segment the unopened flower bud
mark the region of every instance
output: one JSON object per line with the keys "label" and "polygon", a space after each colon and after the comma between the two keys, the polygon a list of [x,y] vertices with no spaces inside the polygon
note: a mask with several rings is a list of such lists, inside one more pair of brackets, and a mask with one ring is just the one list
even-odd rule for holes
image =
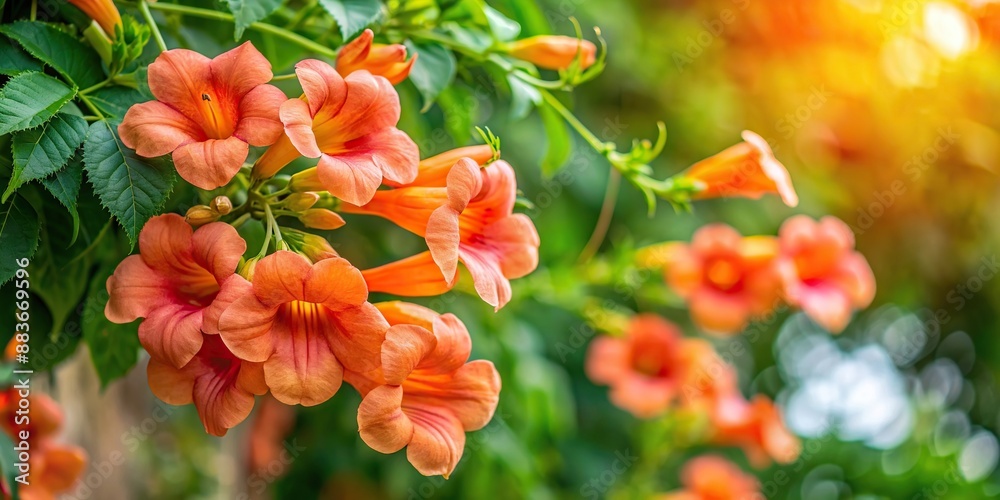
{"label": "unopened flower bud", "polygon": [[288,186],[289,189],[294,192],[321,191],[325,189],[319,179],[317,169],[314,167],[302,171],[296,174],[291,177]]}
{"label": "unopened flower bud", "polygon": [[259,259],[255,257],[245,261],[244,263],[239,266],[238,270],[238,274],[249,281],[253,280],[254,273],[256,265]]}
{"label": "unopened flower bud", "polygon": [[212,200],[209,206],[220,214],[218,215],[226,215],[230,213],[233,207],[231,200],[225,196],[218,196]]}
{"label": "unopened flower bud", "polygon": [[307,227],[315,229],[326,230],[332,230],[337,229],[345,225],[345,221],[336,213],[326,209],[317,209],[309,209],[305,211],[299,216],[299,220]]}
{"label": "unopened flower bud", "polygon": [[288,196],[285,200],[286,209],[296,212],[300,212],[309,209],[319,201],[320,197],[316,192],[302,192],[300,193],[294,193]]}
{"label": "unopened flower bud", "polygon": [[303,233],[302,240],[299,250],[303,254],[313,262],[317,262],[321,260],[338,256],[337,252],[334,250],[327,240],[317,235],[309,233]]}
{"label": "unopened flower bud", "polygon": [[575,37],[541,35],[515,41],[509,45],[510,56],[530,62],[541,68],[557,70],[568,69],[578,55],[581,59],[580,68],[585,69],[595,63],[597,48],[592,42],[575,38]]}
{"label": "unopened flower bud", "polygon": [[206,205],[195,205],[189,209],[186,213],[185,219],[192,227],[196,228],[209,223],[214,222],[218,219],[220,215],[217,211]]}

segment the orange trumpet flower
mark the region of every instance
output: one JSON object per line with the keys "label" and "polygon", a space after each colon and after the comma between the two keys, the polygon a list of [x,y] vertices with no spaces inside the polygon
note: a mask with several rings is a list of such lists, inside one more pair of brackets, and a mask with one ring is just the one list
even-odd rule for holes
{"label": "orange trumpet flower", "polygon": [[339,74],[346,77],[354,71],[367,70],[372,74],[384,77],[395,85],[406,79],[417,58],[417,53],[407,61],[407,51],[405,46],[400,44],[389,45],[373,43],[374,34],[371,29],[366,29],[356,38],[339,49],[336,61],[336,69]]}
{"label": "orange trumpet flower", "polygon": [[132,255],[122,261],[107,281],[108,301],[104,313],[111,322],[126,323],[145,317],[138,330],[140,341],[150,355],[179,369],[185,366],[203,346],[202,331],[205,313],[214,306],[222,307],[215,302],[222,283],[233,274],[246,248],[246,243],[232,226],[224,223],[210,223],[194,231],[179,214],[166,214],[149,219],[139,235],[139,255]]}
{"label": "orange trumpet flower", "polygon": [[282,125],[278,116],[279,106],[288,98],[276,87],[266,83],[273,77],[270,63],[249,41],[213,59],[183,48],[162,52],[147,70],[150,90],[157,100],[134,105],[128,111],[118,129],[123,143],[145,157],[155,157],[171,153],[176,169],[182,178],[197,187],[208,190],[225,185],[235,176],[248,156],[250,146],[269,146],[281,137]]}
{"label": "orange trumpet flower", "polygon": [[347,380],[364,396],[358,412],[359,431],[363,440],[375,450],[384,453],[393,453],[406,446],[408,459],[421,474],[449,476],[461,459],[465,443],[465,432],[481,429],[491,420],[497,405],[501,383],[499,374],[491,362],[484,360],[467,361],[471,351],[471,339],[463,323],[451,314],[440,315],[422,306],[401,302],[389,302],[376,305],[391,325],[382,348],[382,369],[364,374],[347,372]]}
{"label": "orange trumpet flower", "polygon": [[581,69],[585,69],[593,65],[596,59],[597,48],[592,42],[568,36],[539,35],[515,41],[510,44],[509,49],[510,56],[530,62],[542,68],[557,70],[567,69],[579,55],[581,62]]}
{"label": "orange trumpet flower", "polygon": [[721,224],[712,224],[700,228],[695,234],[690,245],[679,243],[671,243],[658,248],[662,251],[661,262],[665,267],[665,281],[688,303],[693,321],[701,328],[711,333],[730,335],[740,332],[753,317],[762,315],[774,310],[780,296],[781,281],[773,264],[778,250],[777,239],[766,237],[743,237],[731,227]]}
{"label": "orange trumpet flower", "polygon": [[69,0],[69,3],[73,5],[82,11],[89,17],[98,23],[109,38],[114,38],[115,34],[115,26],[122,26],[122,19],[112,0]]}
{"label": "orange trumpet flower", "polygon": [[[398,189],[378,191],[368,204],[360,207],[348,204],[342,205],[343,211],[381,216],[414,233],[425,237],[432,256],[451,285],[460,260],[472,275],[477,293],[498,311],[511,299],[510,279],[521,278],[537,268],[539,239],[537,231],[529,218],[523,214],[512,214],[516,195],[516,183],[513,168],[505,162],[497,161],[481,169],[472,159],[462,158],[449,170],[446,187],[409,185]],[[428,175],[427,179],[438,179],[436,175]]]}
{"label": "orange trumpet flower", "polygon": [[801,307],[807,315],[830,332],[839,333],[847,326],[854,309],[868,307],[874,298],[876,286],[874,275],[864,256],[854,250],[855,242],[853,232],[845,223],[834,217],[825,217],[817,222],[806,216],[796,216],[786,220],[779,231],[780,253],[778,268],[783,279],[786,298],[790,304]]}
{"label": "orange trumpet flower", "polygon": [[801,448],[798,438],[789,431],[784,424],[780,411],[772,401],[766,397],[758,395],[749,404],[738,395],[719,407],[712,415],[714,434],[711,440],[714,444],[740,446],[754,467],[765,468],[773,460],[779,463],[789,463],[797,459]]}
{"label": "orange trumpet flower", "polygon": [[693,458],[685,464],[681,473],[681,481],[685,489],[657,496],[657,500],[745,500],[761,496],[759,481],[753,476],[745,473],[735,465],[722,457],[710,455]]}
{"label": "orange trumpet flower", "polygon": [[279,251],[256,262],[251,284],[238,275],[226,281],[220,293],[220,302],[232,301],[218,317],[218,322],[206,321],[206,333],[219,333],[228,348],[240,359],[263,364],[264,380],[274,397],[284,403],[311,406],[324,402],[337,392],[342,382],[344,369],[366,372],[379,367],[381,347],[388,325],[378,310],[367,301],[368,291],[361,273],[345,259],[333,257],[313,263],[301,255],[286,251]]}
{"label": "orange trumpet flower", "polygon": [[701,185],[703,189],[693,195],[693,199],[705,199],[723,197],[742,197],[757,199],[768,193],[779,194],[786,205],[793,207],[798,204],[798,198],[787,170],[775,157],[767,141],[752,131],[743,131],[742,136],[744,141],[693,165],[681,175]]}
{"label": "orange trumpet flower", "polygon": [[280,113],[285,133],[255,164],[253,174],[256,178],[269,178],[300,155],[319,159],[316,172],[322,189],[341,199],[354,204],[363,204],[369,201],[384,179],[399,183],[411,182],[416,176],[419,154],[416,144],[403,132],[396,128],[400,115],[399,97],[389,81],[363,70],[355,71],[344,78],[326,63],[316,60],[305,60],[296,64],[296,73],[304,91],[303,99],[291,99],[282,104]]}
{"label": "orange trumpet flower", "polygon": [[246,419],[254,405],[254,396],[265,394],[267,389],[261,364],[244,361],[232,354],[218,335],[205,335],[202,347],[191,361],[180,370],[152,356],[147,367],[147,379],[152,392],[164,402],[174,405],[184,405],[194,403],[206,431],[214,436],[224,436],[228,430]]}
{"label": "orange trumpet flower", "polygon": [[443,294],[451,289],[454,282],[455,276],[448,280],[444,276],[432,257],[430,252],[423,252],[416,255],[380,266],[362,271],[370,292],[379,292],[408,297],[433,296]]}

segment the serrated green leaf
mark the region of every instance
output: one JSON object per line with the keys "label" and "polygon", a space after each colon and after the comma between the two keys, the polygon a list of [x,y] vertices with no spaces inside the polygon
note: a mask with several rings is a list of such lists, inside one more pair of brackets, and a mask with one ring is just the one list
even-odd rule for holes
{"label": "serrated green leaf", "polygon": [[571,137],[567,126],[559,114],[546,105],[538,108],[544,126],[548,143],[547,144],[546,152],[541,164],[542,172],[545,177],[550,177],[558,171],[568,160],[572,148]]}
{"label": "serrated green leaf", "polygon": [[418,44],[408,40],[404,43],[410,53],[420,55],[414,64],[408,79],[417,87],[424,99],[424,103],[421,112],[428,110],[438,96],[454,79],[456,72],[456,59],[450,50],[440,44]]}
{"label": "serrated green leaf", "polygon": [[12,42],[6,37],[0,35],[0,74],[11,75],[26,71],[41,71],[44,67],[40,62],[34,59],[18,46]]}
{"label": "serrated green leaf", "polygon": [[349,40],[379,18],[383,8],[381,0],[320,0],[321,6],[333,17],[337,24],[344,40]]}
{"label": "serrated green leaf", "polygon": [[38,72],[25,72],[12,77],[0,91],[0,135],[35,127],[46,122],[76,94],[76,88],[71,88],[54,78]]}
{"label": "serrated green leaf", "polygon": [[89,349],[92,362],[104,388],[113,381],[125,375],[137,363],[140,346],[137,330],[138,321],[128,324],[118,324],[110,322],[103,313],[109,297],[105,285],[115,268],[114,263],[107,263],[100,268],[90,283],[82,317],[83,338]]}
{"label": "serrated green leaf", "polygon": [[20,196],[15,196],[8,202],[0,205],[0,285],[11,279],[19,267],[16,260],[24,258],[31,258],[38,246],[40,227],[38,215],[28,202]]}
{"label": "serrated green leaf", "polygon": [[83,163],[82,152],[74,157],[65,168],[48,177],[40,180],[41,184],[68,210],[73,222],[72,234],[69,245],[73,245],[79,235],[80,219],[77,204],[82,182]]}
{"label": "serrated green leaf", "polygon": [[281,6],[284,0],[226,0],[229,9],[232,13],[235,19],[235,28],[234,39],[238,40],[242,37],[244,30],[253,23],[265,18]]}
{"label": "serrated green leaf", "polygon": [[169,164],[161,159],[149,159],[138,156],[134,151],[123,144],[117,134],[117,122],[98,121],[92,124],[84,144],[84,161],[88,179],[104,205],[125,230],[134,248],[139,232],[148,219],[154,215],[166,199],[176,179],[175,172]]}
{"label": "serrated green leaf", "polygon": [[53,68],[63,76],[80,88],[87,88],[103,81],[106,77],[102,68],[102,61],[96,52],[76,38],[50,25],[41,22],[19,21],[0,27],[0,32],[17,42],[30,54]]}
{"label": "serrated green leaf", "polygon": [[85,119],[79,116],[65,113],[60,113],[40,127],[16,133],[13,138],[13,159],[14,167],[12,177],[0,201],[5,202],[16,189],[26,182],[47,177],[63,168],[86,136],[88,127]]}
{"label": "serrated green leaf", "polygon": [[133,88],[121,86],[112,86],[103,88],[88,94],[88,99],[100,109],[105,114],[117,118],[123,118],[128,109],[133,105],[139,102],[143,102],[149,100],[141,91]]}

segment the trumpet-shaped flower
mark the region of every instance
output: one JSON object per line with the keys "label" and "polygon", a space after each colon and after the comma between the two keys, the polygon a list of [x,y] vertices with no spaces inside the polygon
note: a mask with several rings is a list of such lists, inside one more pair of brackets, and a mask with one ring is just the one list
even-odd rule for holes
{"label": "trumpet-shaped flower", "polygon": [[269,146],[281,137],[282,125],[279,119],[279,107],[288,99],[278,88],[268,84],[272,77],[271,64],[249,41],[212,59],[187,49],[173,49],[161,53],[148,69],[149,88],[156,100],[131,106],[118,129],[123,142],[141,156],[154,157],[172,153],[175,166],[181,177],[195,186],[208,190],[225,185],[235,176],[248,156],[249,146]]}
{"label": "trumpet-shaped flower", "polygon": [[179,369],[154,357],[150,359],[147,369],[147,377],[152,392],[164,402],[174,405],[184,405],[194,403],[206,431],[214,436],[224,436],[227,431],[247,418],[253,408],[255,395],[261,395],[267,392],[261,364],[241,360],[231,353],[218,335],[206,335],[200,350],[190,362]]}
{"label": "trumpet-shaped flower", "polygon": [[185,366],[203,346],[202,330],[204,315],[215,303],[221,284],[233,274],[247,245],[232,226],[224,223],[210,223],[194,231],[178,214],[166,214],[149,219],[139,235],[139,255],[131,255],[121,262],[107,282],[109,297],[104,313],[111,322],[126,323],[145,317],[138,330],[141,343],[152,356],[177,368]]}
{"label": "trumpet-shaped flower", "polygon": [[767,141],[752,131],[743,131],[742,136],[744,141],[691,166],[683,175],[688,180],[697,182],[703,189],[694,195],[694,199],[703,199],[723,197],[743,197],[757,199],[768,193],[779,194],[786,205],[793,207],[799,203],[787,169],[775,157]]}
{"label": "trumpet-shaped flower", "polygon": [[509,49],[510,56],[530,62],[542,68],[557,70],[567,69],[579,55],[581,63],[581,69],[585,69],[594,64],[596,57],[596,47],[591,41],[565,36],[539,35],[515,41],[510,44]]}
{"label": "trumpet-shaped flower", "polygon": [[498,402],[501,383],[499,375],[492,363],[484,360],[467,361],[471,350],[471,341],[465,326],[452,314],[440,315],[424,307],[402,302],[390,302],[377,305],[391,325],[382,348],[382,366],[380,370],[363,374],[347,373],[347,379],[364,396],[358,412],[359,431],[363,440],[376,451],[392,453],[406,447],[408,459],[421,474],[448,477],[457,465],[463,453],[466,432],[481,429],[491,420]]}
{"label": "trumpet-shaped flower", "polygon": [[684,489],[657,496],[657,500],[745,500],[760,497],[760,485],[755,477],[744,472],[735,465],[722,457],[710,455],[693,458],[685,464],[681,473],[681,479]]}
{"label": "trumpet-shaped flower", "polygon": [[238,276],[226,281],[220,293],[220,302],[231,301],[218,318],[218,323],[206,322],[206,333],[219,333],[227,346],[239,359],[263,364],[265,383],[275,398],[286,404],[316,405],[332,397],[341,386],[344,368],[365,373],[380,366],[380,350],[388,325],[376,308],[367,301],[368,291],[361,273],[343,258],[333,257],[313,263],[301,255],[286,251],[279,251],[256,262],[251,283]]}
{"label": "trumpet-shaped flower", "polygon": [[316,60],[305,60],[296,64],[296,73],[304,91],[303,99],[291,99],[282,104],[280,114],[285,133],[254,165],[254,176],[267,179],[300,155],[319,159],[316,172],[322,188],[339,198],[353,204],[363,204],[369,201],[384,179],[399,183],[411,182],[416,176],[419,157],[417,146],[406,134],[396,128],[400,115],[399,97],[389,80],[363,70],[355,71],[344,78],[326,63]]}
{"label": "trumpet-shaped flower", "polygon": [[423,252],[416,255],[380,266],[362,271],[370,292],[379,292],[408,297],[433,296],[443,294],[451,289],[454,277],[447,281],[429,252]]}
{"label": "trumpet-shaped flower", "polygon": [[745,328],[751,318],[765,314],[773,310],[777,304],[781,290],[781,281],[774,266],[778,246],[775,238],[761,237],[743,237],[731,227],[719,223],[702,227],[695,234],[690,245],[673,243],[663,247],[666,282],[688,303],[693,321],[701,328],[709,332],[721,334],[735,334]]}
{"label": "trumpet-shaped flower", "polygon": [[[539,237],[532,221],[525,214],[512,214],[517,190],[513,168],[505,162],[497,161],[481,169],[473,160],[464,157],[449,170],[445,187],[411,185],[396,189],[379,191],[368,204],[361,206],[343,205],[344,211],[381,216],[414,233],[425,237],[432,256],[446,278],[452,283],[460,260],[466,266],[473,278],[476,290],[480,297],[498,310],[511,300],[511,289],[509,280],[525,276],[537,268]],[[428,175],[427,179],[437,179],[438,175]]]}
{"label": "trumpet-shaped flower", "polygon": [[692,404],[714,396],[723,381],[728,382],[727,378],[717,379],[711,363],[714,352],[710,345],[699,339],[684,339],[675,325],[655,315],[644,314],[633,317],[623,337],[602,336],[592,341],[587,355],[586,371],[592,382],[610,386],[610,399],[614,404],[640,418],[651,418],[663,413],[678,401]]}
{"label": "trumpet-shaped flower", "polygon": [[784,284],[786,298],[790,304],[801,307],[814,321],[833,333],[841,332],[850,320],[853,310],[866,307],[873,301],[876,286],[872,270],[863,256],[854,250],[855,242],[853,233],[845,223],[833,217],[825,217],[817,222],[806,216],[796,216],[787,220],[779,230],[780,253],[778,264]]}
{"label": "trumpet-shaped flower", "polygon": [[122,25],[122,19],[112,0],[69,0],[69,3],[73,5],[82,11],[89,17],[98,23],[106,34],[112,39],[115,35],[115,27]]}
{"label": "trumpet-shaped flower", "polygon": [[385,77],[394,85],[399,83],[406,79],[417,58],[416,54],[408,60],[406,46],[399,44],[390,45],[373,43],[374,34],[372,30],[366,29],[356,38],[342,47],[337,54],[336,69],[339,74],[345,77],[357,70],[366,70],[374,75]]}
{"label": "trumpet-shaped flower", "polygon": [[726,403],[718,405],[711,417],[714,434],[711,440],[714,444],[740,446],[752,464],[759,468],[767,467],[772,460],[781,463],[790,463],[798,458],[800,451],[799,439],[786,428],[779,410],[773,402],[764,396],[756,396],[752,402],[744,401],[741,396],[736,395]]}

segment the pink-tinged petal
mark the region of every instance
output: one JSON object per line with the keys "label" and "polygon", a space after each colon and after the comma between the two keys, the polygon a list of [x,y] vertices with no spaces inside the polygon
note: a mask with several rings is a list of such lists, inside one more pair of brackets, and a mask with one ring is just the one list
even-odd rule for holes
{"label": "pink-tinged petal", "polygon": [[831,216],[825,216],[819,220],[818,227],[819,233],[831,244],[837,249],[843,252],[852,251],[855,247],[855,240],[854,233],[848,225],[838,218]]}
{"label": "pink-tinged petal", "polygon": [[413,435],[407,447],[407,458],[417,471],[426,476],[442,475],[446,478],[452,473],[460,460],[465,447],[465,434],[461,422],[450,410],[434,406],[409,406],[404,402],[404,411],[413,423]]}
{"label": "pink-tinged petal", "polygon": [[386,383],[393,385],[400,385],[421,362],[437,345],[437,341],[433,333],[419,326],[404,324],[398,324],[390,327],[386,333],[381,352],[382,369]]}
{"label": "pink-tinged petal", "polygon": [[760,166],[767,178],[772,181],[783,202],[790,207],[795,207],[798,203],[798,196],[793,187],[790,175],[784,165],[779,162],[775,157],[767,141],[757,134],[748,130],[742,131],[741,138],[758,150]]}
{"label": "pink-tinged petal", "polygon": [[733,228],[727,225],[715,223],[707,225],[702,227],[696,231],[692,238],[691,248],[694,253],[701,255],[721,255],[736,254],[741,246],[742,235]]}
{"label": "pink-tinged petal", "polygon": [[148,316],[150,312],[171,302],[169,284],[163,277],[145,264],[139,255],[132,255],[124,259],[117,267],[113,275],[109,277],[106,284],[109,295],[109,299],[105,308],[105,315],[111,321],[117,323],[130,323],[138,318]]}
{"label": "pink-tinged petal", "polygon": [[242,255],[246,250],[246,243],[239,235],[234,227],[225,223],[217,222],[205,225],[195,231],[192,237],[192,254],[196,262],[215,276],[216,280],[221,283],[234,273]]}
{"label": "pink-tinged petal", "polygon": [[841,259],[836,273],[833,279],[838,283],[851,299],[852,306],[859,309],[869,306],[874,299],[876,288],[875,279],[871,268],[865,258],[859,252],[852,252]]}
{"label": "pink-tinged petal", "polygon": [[447,281],[429,252],[423,252],[416,255],[378,267],[362,271],[370,292],[380,292],[409,297],[424,296],[435,296],[440,295],[450,290],[452,286],[449,281],[453,283],[457,273],[451,275],[451,280]]}
{"label": "pink-tinged petal", "polygon": [[366,155],[341,155],[333,156],[324,154],[318,164],[318,173],[323,186],[334,196],[354,205],[364,205],[370,201],[381,183],[382,174],[377,165],[372,162],[371,157]]}
{"label": "pink-tinged petal", "polygon": [[152,311],[140,325],[138,331],[140,342],[149,353],[151,357],[159,358],[177,368],[181,368],[191,360],[202,346],[203,338],[201,330],[203,318],[202,310],[185,304],[171,304]]}
{"label": "pink-tinged petal", "polygon": [[203,142],[196,142],[185,145],[174,151],[173,158],[177,171],[182,178],[191,184],[202,189],[211,190],[228,184],[239,171],[249,153],[249,144],[236,137],[230,137],[225,139],[210,139]]}
{"label": "pink-tinged petal", "polygon": [[364,398],[374,389],[385,384],[380,368],[370,372],[364,373],[353,372],[349,370],[344,370],[344,380],[358,391],[359,394]]}
{"label": "pink-tinged petal", "polygon": [[280,117],[284,128],[284,132],[299,153],[310,158],[319,158],[323,153],[319,148],[312,126],[312,117],[307,103],[300,99],[290,99],[280,105]]}
{"label": "pink-tinged petal", "polygon": [[270,63],[249,41],[218,56],[211,61],[210,66],[214,84],[219,93],[229,99],[236,100],[241,98],[256,87],[265,84],[271,80],[273,76]]}
{"label": "pink-tinged petal", "polygon": [[782,251],[786,253],[795,251],[803,247],[808,247],[815,243],[818,237],[817,234],[816,223],[809,217],[805,215],[796,215],[786,220],[782,225],[779,231],[779,243]]}
{"label": "pink-tinged petal", "polygon": [[280,106],[288,100],[282,91],[272,85],[260,85],[255,88],[245,95],[239,104],[239,119],[234,135],[254,146],[268,146],[273,144],[280,138],[284,128],[279,115]]}
{"label": "pink-tinged petal", "polygon": [[119,135],[125,145],[136,150],[137,154],[144,157],[156,157],[170,153],[182,145],[203,140],[204,133],[198,124],[174,109],[158,101],[151,101],[134,105],[130,107],[118,128]]}
{"label": "pink-tinged petal", "polygon": [[343,106],[331,122],[323,127],[325,130],[328,126],[341,143],[365,136],[387,128],[395,127],[400,117],[400,104],[398,95],[390,82],[383,77],[373,75],[364,69],[350,73],[345,79],[347,88],[346,99]]}
{"label": "pink-tinged petal", "polygon": [[596,384],[609,385],[615,384],[630,373],[631,359],[631,352],[629,347],[622,339],[606,336],[600,336],[592,341],[588,349],[585,368],[588,377]]}
{"label": "pink-tinged petal", "polygon": [[183,217],[177,214],[170,213],[152,217],[143,227],[139,236],[139,246],[141,259],[150,267],[156,270],[166,279],[184,273],[192,267],[190,262],[193,231],[190,225],[185,222]]}
{"label": "pink-tinged petal", "polygon": [[449,278],[446,282],[448,286],[453,285],[457,275],[457,267],[459,256],[459,247],[461,239],[460,230],[460,214],[450,206],[446,205],[434,210],[431,214],[427,222],[425,239],[431,255],[444,277]]}
{"label": "pink-tinged petal", "polygon": [[258,363],[242,361],[241,366],[236,381],[236,387],[244,391],[257,395],[262,395],[267,393],[268,389],[262,363]]}
{"label": "pink-tinged petal", "polygon": [[723,335],[735,335],[745,328],[749,320],[751,312],[751,304],[744,296],[720,292],[708,287],[702,287],[695,291],[688,299],[692,320],[702,329],[709,333]]}
{"label": "pink-tinged petal", "polygon": [[467,328],[455,315],[448,313],[437,317],[432,321],[434,335],[437,341],[435,349],[427,355],[419,365],[419,369],[425,373],[440,374],[450,373],[461,368],[468,359],[471,353],[471,339]]}
{"label": "pink-tinged petal", "polygon": [[370,51],[374,35],[372,29],[366,29],[353,40],[343,45],[338,52],[336,61],[339,73],[341,67],[350,66],[364,61],[367,57]]}
{"label": "pink-tinged petal", "polygon": [[210,434],[217,436],[224,436],[228,429],[240,423],[248,417],[254,405],[254,395],[239,389],[235,385],[235,375],[227,373],[216,373],[209,371],[198,376],[195,380],[193,391],[193,400],[206,431]]}
{"label": "pink-tinged petal", "polygon": [[491,247],[495,248],[501,257],[499,261],[503,275],[509,279],[515,279],[528,275],[536,269],[538,264],[538,249],[540,245],[540,239],[536,229],[530,218],[524,214],[515,214],[501,219],[489,225],[484,229],[483,234]]}
{"label": "pink-tinged petal", "polygon": [[477,163],[469,158],[460,158],[451,168],[448,172],[446,184],[449,204],[455,211],[460,212],[465,209],[470,201],[482,191],[483,185],[483,176]]}
{"label": "pink-tinged petal", "polygon": [[452,411],[461,422],[465,431],[473,431],[481,429],[489,423],[493,416],[499,400],[499,395],[501,388],[501,378],[492,362],[484,360],[475,360],[464,365],[456,371],[447,387],[446,398],[448,409]]}
{"label": "pink-tinged petal", "polygon": [[201,117],[201,106],[200,102],[203,93],[213,90],[211,60],[203,55],[187,49],[173,49],[161,53],[148,68],[148,79],[150,90],[157,100],[175,109],[185,116],[197,120],[193,117]]}
{"label": "pink-tinged petal", "polygon": [[274,353],[276,337],[272,330],[275,324],[276,307],[270,308],[261,303],[255,295],[242,295],[231,303],[221,315],[218,321],[219,333],[228,348],[238,357],[246,361],[259,362],[265,361]]}
{"label": "pink-tinged petal", "polygon": [[361,272],[345,259],[336,257],[321,260],[314,264],[307,278],[304,282],[302,300],[323,305],[332,310],[336,310],[346,307],[358,306],[366,302],[368,295],[368,290]]}
{"label": "pink-tinged petal", "polygon": [[230,305],[238,299],[244,296],[248,296],[253,294],[253,287],[251,283],[241,276],[237,274],[233,274],[221,282],[220,288],[219,292],[211,304],[204,310],[202,331],[207,334],[219,334],[220,331],[219,326],[220,317]]}
{"label": "pink-tinged petal", "polygon": [[391,386],[383,385],[372,389],[364,398],[358,409],[358,425],[361,438],[371,448],[382,453],[393,453],[400,450],[409,443],[413,435],[413,425],[411,421],[401,408],[403,389],[398,386]]}
{"label": "pink-tinged petal", "polygon": [[296,74],[308,101],[311,115],[315,117],[322,111],[321,120],[327,120],[338,113],[343,106],[347,95],[347,86],[343,78],[327,63],[313,59],[307,59],[296,64]]}
{"label": "pink-tinged petal", "polygon": [[147,379],[151,390],[156,397],[171,405],[185,405],[193,402],[192,395],[195,379],[187,367],[180,369],[176,368],[169,364],[156,358],[150,358],[147,367]]}
{"label": "pink-tinged petal", "polygon": [[339,390],[343,379],[343,367],[331,350],[331,346],[321,331],[302,325],[295,325],[291,327],[283,322],[275,323],[275,351],[264,364],[265,379],[274,397],[285,404],[312,406],[325,402]]}
{"label": "pink-tinged petal", "polygon": [[508,279],[503,275],[496,255],[483,249],[463,244],[460,248],[460,258],[472,276],[477,293],[485,302],[493,306],[498,311],[510,301],[512,292]]}
{"label": "pink-tinged petal", "polygon": [[832,333],[840,333],[850,321],[852,314],[852,307],[849,299],[845,292],[836,287],[824,283],[812,286],[805,286],[800,289],[798,294],[795,298],[797,303],[810,318],[824,328]]}
{"label": "pink-tinged petal", "polygon": [[404,132],[395,127],[382,129],[358,139],[346,143],[345,147],[357,150],[370,150],[372,159],[382,172],[383,177],[387,180],[395,183],[406,184],[414,181],[418,173],[419,157],[419,150],[414,141]]}
{"label": "pink-tinged petal", "polygon": [[254,291],[259,301],[269,307],[273,307],[296,300],[303,300],[306,294],[304,285],[313,269],[305,257],[289,251],[279,251],[260,260],[255,267],[253,279]]}
{"label": "pink-tinged petal", "polygon": [[336,312],[333,316],[335,323],[335,328],[326,330],[328,342],[339,361],[349,370],[363,373],[371,371],[380,366],[381,362],[381,347],[384,341],[389,325],[379,311],[371,304],[366,302],[356,307],[350,307]]}
{"label": "pink-tinged petal", "polygon": [[628,411],[637,417],[643,419],[656,417],[666,411],[678,394],[677,387],[666,381],[635,375],[630,375],[613,386],[609,394],[609,398],[613,404]]}
{"label": "pink-tinged petal", "polygon": [[704,274],[702,259],[688,245],[678,244],[670,249],[668,258],[665,264],[665,278],[670,287],[681,297],[685,299],[701,287]]}

